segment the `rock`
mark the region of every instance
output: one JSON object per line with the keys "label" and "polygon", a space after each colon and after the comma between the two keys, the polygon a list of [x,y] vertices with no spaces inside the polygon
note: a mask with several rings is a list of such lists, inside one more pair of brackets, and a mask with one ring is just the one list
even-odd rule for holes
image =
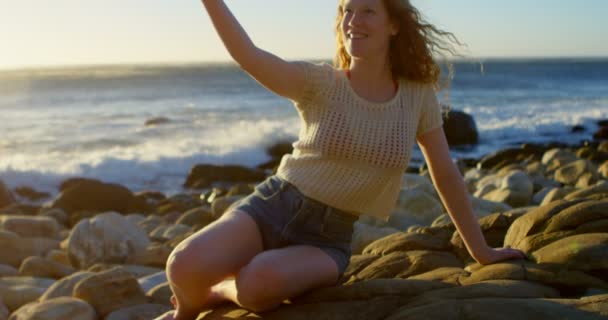
{"label": "rock", "polygon": [[573,187],[566,186],[562,188],[554,188],[547,193],[540,204],[540,206],[544,206],[551,202],[558,200],[562,200],[565,196],[574,191]]}
{"label": "rock", "polygon": [[62,250],[52,249],[54,250],[50,250],[46,255],[46,258],[50,260],[61,264],[65,266],[72,267],[72,266],[67,253],[66,251]]}
{"label": "rock", "polygon": [[512,190],[506,189],[498,189],[490,192],[483,197],[486,200],[505,203],[512,207],[521,207],[529,205],[531,198],[531,194],[528,194]]}
{"label": "rock", "polygon": [[65,181],[62,187],[62,191],[50,206],[56,208],[62,209],[69,214],[79,211],[90,211],[97,212],[114,211],[122,213],[145,212],[149,211],[148,205],[143,200],[136,198],[130,190],[123,186],[116,184],[109,184],[94,180],[84,180]]}
{"label": "rock", "polygon": [[39,320],[62,320],[66,319],[75,320],[97,320],[97,314],[91,305],[82,300],[70,297],[61,297],[40,303],[30,303],[21,307],[11,315],[10,320]]}
{"label": "rock", "polygon": [[49,193],[37,191],[30,187],[25,186],[22,186],[15,188],[15,193],[19,196],[32,201],[37,201],[48,198],[51,196]]}
{"label": "rock", "polygon": [[597,173],[603,177],[604,179],[608,179],[608,161],[604,161],[599,167]]}
{"label": "rock", "polygon": [[463,263],[453,254],[449,252],[425,250],[415,250],[404,252],[396,251],[380,257],[368,265],[355,275],[356,276],[348,281],[355,281],[365,279],[371,279],[392,278],[397,277],[402,278],[406,278],[413,275],[423,273],[439,267],[462,267]]}
{"label": "rock", "polygon": [[354,229],[352,238],[351,243],[351,250],[352,254],[361,254],[365,248],[371,243],[379,239],[395,233],[400,232],[398,229],[390,227],[381,227],[371,226],[362,222],[356,221],[354,224]]}
{"label": "rock", "polygon": [[571,200],[591,197],[591,196],[599,194],[604,194],[608,193],[608,181],[602,180],[592,186],[579,190],[573,192],[568,194],[564,199],[567,200]]}
{"label": "rock", "polygon": [[148,234],[154,230],[163,223],[162,219],[160,216],[156,215],[151,215],[136,224],[140,227]]}
{"label": "rock", "polygon": [[576,234],[576,231],[558,231],[560,232],[546,233],[539,233],[527,236],[523,240],[518,243],[518,249],[526,253],[535,251],[551,243],[556,241]]}
{"label": "rock", "polygon": [[155,243],[150,245],[142,252],[132,258],[133,263],[146,266],[164,268],[167,260],[173,248],[167,245]]}
{"label": "rock", "polygon": [[264,171],[251,169],[245,167],[233,165],[219,166],[207,164],[200,164],[193,167],[187,177],[184,187],[191,188],[204,188],[208,187],[213,183],[217,181],[234,182],[257,182],[265,179],[265,175]]}
{"label": "rock", "polygon": [[146,295],[151,298],[151,303],[162,304],[171,307],[173,306],[170,302],[170,298],[173,294],[170,286],[168,282],[167,282],[156,285],[152,288],[146,292]]}
{"label": "rock", "polygon": [[538,148],[530,145],[528,145],[521,148],[511,148],[503,149],[488,155],[482,158],[477,165],[477,169],[492,169],[496,170],[501,166],[514,162],[519,158],[524,157],[528,157],[532,155],[538,156],[544,152],[542,148]]}
{"label": "rock", "polygon": [[41,216],[25,216],[21,215],[13,216],[0,215],[0,228],[14,232],[23,237],[31,237],[58,238],[58,233],[60,228],[58,223],[54,218]]}
{"label": "rock", "polygon": [[0,320],[7,320],[10,313],[8,309],[4,304],[1,298],[0,299]]}
{"label": "rock", "polygon": [[157,118],[152,118],[145,121],[144,125],[147,127],[150,126],[155,126],[169,123],[172,121],[168,118],[164,117],[155,117]]}
{"label": "rock", "polygon": [[602,127],[601,127],[593,134],[593,138],[597,140],[608,140],[608,126],[604,126]]}
{"label": "rock", "polygon": [[65,227],[69,225],[69,217],[67,213],[63,210],[60,209],[44,208],[40,211],[39,215],[43,217],[49,217],[55,219],[60,225]]}
{"label": "rock", "polygon": [[508,280],[526,280],[525,270],[521,264],[513,260],[502,262],[483,266],[479,269],[472,272],[469,277],[464,277],[460,279],[461,285],[468,285],[488,280],[498,280],[503,279]]}
{"label": "rock", "polygon": [[559,298],[561,293],[553,288],[545,285],[529,281],[521,280],[488,280],[472,284],[440,289],[425,292],[415,298],[412,302],[408,303],[411,307],[427,304],[446,299],[473,299],[477,298],[481,299],[492,298]]}
{"label": "rock", "polygon": [[[485,240],[490,247],[494,248],[503,246],[504,237],[508,229],[515,219],[525,214],[529,210],[526,208],[516,209],[502,213],[496,213],[482,218],[477,221],[481,229],[484,236]],[[464,259],[473,259],[470,255],[462,238],[458,231],[454,231],[452,236],[450,242],[458,256]]]}
{"label": "rock", "polygon": [[42,257],[36,256],[32,256],[25,259],[22,263],[19,270],[20,275],[25,276],[41,277],[59,279],[63,278],[75,272],[76,271],[72,268],[51,260],[46,259]]}
{"label": "rock", "polygon": [[504,245],[519,249],[520,242],[527,236],[537,233],[540,228],[542,228],[546,221],[558,213],[567,208],[581,202],[582,200],[570,201],[558,200],[560,201],[555,201],[543,206],[530,211],[526,214],[519,217],[512,223],[508,230],[504,240]]}
{"label": "rock", "polygon": [[397,251],[424,250],[449,250],[451,247],[448,241],[440,239],[432,235],[412,233],[398,232],[377,240],[373,242],[363,250],[363,254],[384,255]]}
{"label": "rock", "polygon": [[416,275],[409,277],[406,279],[411,280],[439,281],[454,285],[460,285],[459,278],[469,276],[469,272],[459,267],[442,267]]}
{"label": "rock", "polygon": [[454,110],[450,110],[445,120],[443,127],[445,131],[447,140],[450,146],[465,145],[473,145],[478,143],[479,137],[475,122],[472,116],[461,111]]}
{"label": "rock", "polygon": [[569,151],[557,148],[553,148],[545,152],[542,157],[541,163],[546,166],[560,167],[567,164],[572,162],[578,160],[575,154]]}
{"label": "rock", "polygon": [[14,311],[22,306],[39,298],[43,293],[55,280],[43,278],[21,277],[3,277],[0,281],[0,301],[1,299],[10,311]]}
{"label": "rock", "polygon": [[549,221],[543,232],[548,233],[565,230],[571,230],[584,223],[601,219],[608,219],[608,201],[596,201],[592,200],[590,201],[586,201],[567,208],[552,217]]}
{"label": "rock", "polygon": [[0,264],[0,278],[5,277],[13,276],[17,276],[19,275],[19,271],[15,267],[8,265],[4,264]]}
{"label": "rock", "polygon": [[108,315],[104,320],[124,320],[147,319],[152,319],[173,309],[167,306],[159,304],[141,304],[143,305],[138,305],[120,309],[113,312]]}
{"label": "rock", "polygon": [[580,178],[586,173],[591,173],[597,170],[594,165],[587,160],[576,160],[565,165],[556,170],[554,176],[554,180],[562,183],[568,185],[575,185]]}
{"label": "rock", "polygon": [[575,235],[554,242],[532,253],[537,263],[558,263],[572,269],[581,270],[608,269],[608,234],[602,233],[589,233],[587,234]]}
{"label": "rock", "polygon": [[420,280],[400,279],[376,279],[372,280],[366,280],[345,285],[321,288],[311,291],[294,298],[292,302],[300,304],[306,304],[322,302],[342,301],[349,300],[367,300],[384,296],[399,296],[403,298],[412,297],[430,291],[440,289],[453,287],[453,285],[437,282]]}
{"label": "rock", "polygon": [[67,251],[72,264],[78,268],[85,268],[97,262],[118,263],[128,263],[130,257],[138,256],[147,248],[150,242],[143,230],[123,216],[114,212],[108,212],[97,216],[91,219],[81,220],[72,230],[68,239]]}
{"label": "rock", "polygon": [[205,226],[209,224],[215,220],[211,212],[208,207],[199,207],[186,211],[176,222],[176,224],[180,224],[189,226],[193,227],[194,226]]}
{"label": "rock", "polygon": [[99,315],[104,317],[114,311],[124,308],[148,303],[144,293],[133,275],[120,267],[118,267],[86,277],[76,284],[73,291],[73,296],[87,302],[93,306]]}
{"label": "rock", "polygon": [[159,271],[159,272],[139,278],[138,277],[138,282],[144,292],[148,292],[150,290],[154,287],[160,284],[166,283],[168,280],[166,276],[165,271]]}
{"label": "rock", "polygon": [[10,190],[6,187],[2,181],[0,181],[0,209],[12,204],[15,203],[15,199]]}
{"label": "rock", "polygon": [[232,205],[236,205],[238,201],[244,198],[243,196],[224,196],[226,197],[221,197],[214,200],[211,205],[213,219],[219,219]]}
{"label": "rock", "polygon": [[19,267],[24,259],[31,256],[43,256],[51,250],[59,248],[59,241],[54,239],[42,238],[25,238],[19,237],[16,233],[8,231],[0,230],[0,248],[3,248],[0,252],[0,264],[7,264],[15,267]]}
{"label": "rock", "polygon": [[95,274],[93,272],[83,271],[79,271],[57,281],[50,286],[42,295],[39,300],[42,302],[56,298],[61,297],[68,297],[72,296],[73,290],[77,283],[86,278]]}
{"label": "rock", "polygon": [[512,171],[505,175],[505,176],[501,182],[500,188],[504,189],[508,189],[531,197],[533,193],[533,186],[532,182],[530,178],[526,173],[522,171],[516,170],[517,171]]}
{"label": "rock", "polygon": [[407,190],[401,190],[396,207],[393,211],[388,220],[388,224],[392,227],[399,229],[406,229],[414,224],[421,225],[430,225],[434,219],[443,214],[443,207],[440,201],[432,195],[425,192],[423,188],[415,187]]}
{"label": "rock", "polygon": [[536,299],[504,298],[489,298],[485,299],[449,299],[437,301],[416,307],[412,307],[406,304],[384,319],[391,320],[409,319],[413,320],[446,319],[460,320],[471,319],[506,320],[511,319],[525,320],[548,319],[568,319],[599,320],[599,315],[579,310],[576,307],[557,303],[556,299]]}

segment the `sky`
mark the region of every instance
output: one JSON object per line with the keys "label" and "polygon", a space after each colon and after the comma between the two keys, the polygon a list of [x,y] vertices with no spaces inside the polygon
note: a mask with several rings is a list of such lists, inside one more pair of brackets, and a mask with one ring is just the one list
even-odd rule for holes
{"label": "sky", "polygon": [[[26,67],[113,64],[184,63],[232,61],[216,33],[200,0],[55,0],[51,1],[29,0],[0,0],[0,69],[13,69]],[[513,57],[608,57],[608,0],[457,0],[411,0],[428,21],[442,29],[453,33],[468,46],[467,55],[474,58]],[[333,28],[337,0],[225,0],[227,4],[257,46],[286,59],[329,59],[333,57],[335,44]]]}

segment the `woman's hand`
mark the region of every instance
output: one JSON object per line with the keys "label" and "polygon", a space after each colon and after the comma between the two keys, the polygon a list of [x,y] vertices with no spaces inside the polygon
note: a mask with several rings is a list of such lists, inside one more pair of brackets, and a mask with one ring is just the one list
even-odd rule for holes
{"label": "woman's hand", "polygon": [[491,264],[499,261],[511,259],[526,259],[527,257],[525,253],[517,249],[514,249],[507,246],[506,248],[492,248],[488,247],[483,253],[474,258],[475,260],[482,265]]}

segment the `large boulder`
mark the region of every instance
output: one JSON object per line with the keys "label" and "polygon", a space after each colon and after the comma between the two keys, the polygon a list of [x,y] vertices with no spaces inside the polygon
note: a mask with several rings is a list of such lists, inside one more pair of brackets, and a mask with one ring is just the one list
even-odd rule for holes
{"label": "large boulder", "polygon": [[447,140],[450,146],[463,145],[468,145],[477,144],[479,140],[479,136],[475,122],[472,116],[461,111],[455,110],[450,110],[444,122],[443,127],[445,131]]}
{"label": "large boulder", "polygon": [[61,192],[51,205],[52,207],[61,209],[70,214],[79,211],[90,211],[97,212],[114,211],[122,213],[147,212],[149,209],[147,203],[143,199],[135,197],[131,191],[125,187],[117,184],[110,184],[95,180],[85,179],[73,179],[62,183]]}
{"label": "large boulder", "polygon": [[554,242],[532,253],[537,263],[550,263],[561,264],[571,269],[584,270],[603,270],[608,273],[608,234],[604,233],[587,233],[589,234],[574,235]]}
{"label": "large boulder", "polygon": [[117,263],[128,263],[131,259],[142,255],[150,243],[148,237],[144,231],[134,223],[120,214],[113,212],[109,212],[97,216],[93,218],[81,220],[72,230],[68,239],[67,249],[70,260],[73,265],[78,268],[86,268],[98,262]]}
{"label": "large boulder", "polygon": [[256,170],[241,166],[233,165],[228,165],[222,166],[207,164],[200,164],[193,167],[187,177],[184,187],[191,188],[206,188],[210,186],[215,182],[219,181],[228,182],[257,182],[265,179],[265,172],[261,170]]}

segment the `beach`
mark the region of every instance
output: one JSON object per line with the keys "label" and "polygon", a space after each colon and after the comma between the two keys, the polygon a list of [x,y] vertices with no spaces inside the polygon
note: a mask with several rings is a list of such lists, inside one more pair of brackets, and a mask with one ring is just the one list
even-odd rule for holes
{"label": "beach", "polygon": [[[0,127],[3,137],[0,152],[0,319],[151,319],[172,310],[165,268],[168,256],[179,242],[221,217],[232,204],[253,192],[256,185],[275,172],[282,155],[290,152],[300,127],[296,112],[289,103],[262,90],[231,66],[207,66],[199,68],[117,68],[14,72],[0,78],[12,87],[0,86],[0,108],[6,117]],[[526,258],[481,265],[471,256],[431,180],[418,148],[403,175],[399,197],[387,222],[364,214],[354,224],[350,264],[338,286],[316,289],[284,302],[277,310],[257,315],[229,302],[199,315],[198,319],[250,318],[275,319],[492,319],[521,318],[601,319],[608,317],[608,141],[606,137],[608,110],[608,62],[536,61],[500,61],[486,64],[486,76],[480,76],[474,64],[460,65],[461,77],[454,80],[449,100],[454,108],[473,116],[480,139],[477,145],[454,146],[449,150],[466,184],[474,212],[488,245],[495,248],[506,246],[524,251]]]}

